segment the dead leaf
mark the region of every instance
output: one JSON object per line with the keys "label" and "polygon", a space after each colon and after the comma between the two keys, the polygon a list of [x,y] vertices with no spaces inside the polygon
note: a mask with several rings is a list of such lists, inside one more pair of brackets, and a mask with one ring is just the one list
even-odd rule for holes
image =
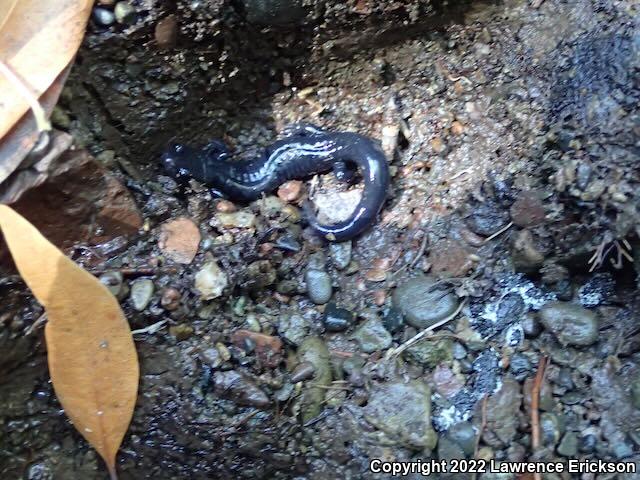
{"label": "dead leaf", "polygon": [[0,2],[0,30],[4,24],[8,19],[18,0],[3,0],[3,2]]}
{"label": "dead leaf", "polygon": [[37,229],[8,206],[0,204],[0,225],[19,272],[40,303],[44,305],[49,319],[45,330],[50,374],[57,397],[76,428],[100,454],[106,462],[112,479],[116,479],[115,457],[131,419],[137,395],[139,376],[138,360],[130,329],[117,301],[104,285],[93,276],[78,266],[41,235]]}
{"label": "dead leaf", "polygon": [[[20,119],[0,141],[0,183],[3,183],[14,171],[20,167],[23,160],[29,153],[39,138],[39,132],[37,127],[37,123],[31,112],[27,112]],[[58,99],[69,72],[71,66],[67,66],[58,76],[52,84],[40,98],[39,101],[48,116],[50,115]]]}
{"label": "dead leaf", "polygon": [[[3,13],[6,17],[0,31],[0,60],[6,63],[36,99],[46,91],[59,74],[72,60],[82,40],[89,15],[93,4],[93,0],[21,0],[12,7],[4,7],[0,12],[0,23]],[[17,91],[14,83],[4,75],[0,75],[0,91],[2,95],[0,103],[0,139],[4,136],[12,127],[30,108],[27,99]]]}

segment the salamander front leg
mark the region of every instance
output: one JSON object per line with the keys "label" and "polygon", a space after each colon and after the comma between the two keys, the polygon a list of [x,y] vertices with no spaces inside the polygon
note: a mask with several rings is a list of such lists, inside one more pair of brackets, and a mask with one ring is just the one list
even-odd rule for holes
{"label": "salamander front leg", "polygon": [[219,140],[211,140],[208,144],[204,146],[203,151],[207,159],[213,162],[226,159],[230,157],[231,153],[226,145],[223,141]]}
{"label": "salamander front leg", "polygon": [[305,122],[300,122],[298,123],[292,124],[284,127],[281,134],[283,138],[290,137],[311,137],[325,135],[328,133],[324,130],[311,123]]}

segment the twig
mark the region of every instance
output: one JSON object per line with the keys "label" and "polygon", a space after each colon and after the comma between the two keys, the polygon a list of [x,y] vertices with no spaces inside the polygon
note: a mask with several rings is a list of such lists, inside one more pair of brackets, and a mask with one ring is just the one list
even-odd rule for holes
{"label": "twig", "polygon": [[[540,446],[539,406],[539,400],[541,387],[543,380],[547,361],[547,357],[543,356],[540,359],[531,393],[531,417],[532,449],[534,453]],[[535,480],[540,480],[542,476],[538,473],[534,473]]]}
{"label": "twig", "polygon": [[131,331],[132,335],[141,334],[153,334],[160,330],[167,322],[167,320],[162,320],[144,328]]}
{"label": "twig", "polygon": [[428,235],[423,230],[423,236],[421,244],[417,253],[408,264],[406,264],[391,274],[391,278],[395,277],[395,276],[403,271],[408,268],[410,269],[414,267],[425,252],[428,240]]}
{"label": "twig", "polygon": [[436,329],[454,319],[459,314],[466,304],[468,300],[464,299],[460,304],[456,310],[452,314],[435,324],[428,327],[395,349],[389,350],[385,356],[386,359],[389,359],[393,356],[397,356],[418,342],[431,332]]}
{"label": "twig", "polygon": [[487,243],[503,233],[513,226],[513,222],[509,222],[506,226],[491,235],[484,240],[484,243]]}
{"label": "twig", "polygon": [[50,131],[52,127],[42,106],[39,102],[36,94],[30,90],[30,89],[22,79],[15,73],[11,67],[4,62],[0,60],[0,71],[9,81],[28,104],[34,115],[37,127],[39,132]]}
{"label": "twig", "polygon": [[[479,447],[482,435],[486,427],[487,421],[486,417],[488,398],[488,393],[483,396],[481,407],[481,424],[476,438],[474,450],[474,459],[477,459],[479,450]],[[477,478],[477,474],[475,470],[472,476],[472,480],[474,480]]]}

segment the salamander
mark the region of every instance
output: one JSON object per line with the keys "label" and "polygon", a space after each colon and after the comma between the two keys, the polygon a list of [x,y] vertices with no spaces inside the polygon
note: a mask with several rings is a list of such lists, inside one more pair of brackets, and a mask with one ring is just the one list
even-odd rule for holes
{"label": "salamander", "polygon": [[364,184],[362,197],[351,216],[346,220],[333,224],[320,224],[307,204],[305,209],[310,226],[330,241],[344,241],[355,237],[374,223],[385,201],[389,183],[389,171],[385,155],[371,138],[352,132],[327,132],[311,125],[302,124],[288,128],[286,137],[276,141],[255,159],[234,161],[224,143],[216,140],[199,149],[180,144],[172,144],[163,154],[161,160],[167,172],[178,179],[193,178],[208,185],[230,199],[241,202],[249,202],[260,198],[262,194],[271,192],[288,180],[299,179],[333,170],[338,180],[350,182],[354,169],[358,170]]}

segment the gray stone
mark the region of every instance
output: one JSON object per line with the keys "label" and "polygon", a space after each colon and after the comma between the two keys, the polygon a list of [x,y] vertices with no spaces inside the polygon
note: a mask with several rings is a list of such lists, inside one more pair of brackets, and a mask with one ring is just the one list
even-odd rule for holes
{"label": "gray stone", "polygon": [[305,275],[305,281],[309,298],[317,305],[321,305],[327,303],[331,298],[333,291],[331,279],[327,272],[321,270],[309,269]]}
{"label": "gray stone", "polygon": [[354,337],[358,342],[362,351],[366,353],[371,353],[377,351],[386,349],[390,347],[392,340],[391,334],[385,329],[381,321],[375,317],[366,321],[358,328],[354,334]]}
{"label": "gray stone", "polygon": [[437,442],[437,435],[431,424],[431,390],[425,383],[419,380],[413,380],[407,383],[399,381],[394,381],[382,384],[374,388],[370,395],[369,401],[365,409],[365,417],[369,422],[394,440],[407,445],[424,449],[432,450]]}
{"label": "gray stone", "polygon": [[336,243],[332,243],[329,245],[329,249],[332,262],[336,269],[340,270],[344,270],[349,264],[351,260],[352,247],[352,243],[349,239],[349,241]]}
{"label": "gray stone", "polygon": [[414,327],[422,329],[432,325],[452,314],[459,305],[459,300],[454,294],[445,292],[446,284],[432,288],[436,281],[432,276],[421,276],[412,279],[401,285],[393,293],[393,305],[402,312],[407,322]]}
{"label": "gray stone", "polygon": [[281,317],[278,326],[278,330],[282,338],[287,342],[295,346],[300,345],[309,333],[310,327],[309,321],[300,315],[295,314],[293,315],[285,315]]}
{"label": "gray stone", "polygon": [[549,302],[540,311],[540,317],[545,328],[553,333],[561,344],[568,345],[585,346],[590,345],[596,342],[598,338],[599,328],[599,323],[597,314],[578,305],[564,302]]}

